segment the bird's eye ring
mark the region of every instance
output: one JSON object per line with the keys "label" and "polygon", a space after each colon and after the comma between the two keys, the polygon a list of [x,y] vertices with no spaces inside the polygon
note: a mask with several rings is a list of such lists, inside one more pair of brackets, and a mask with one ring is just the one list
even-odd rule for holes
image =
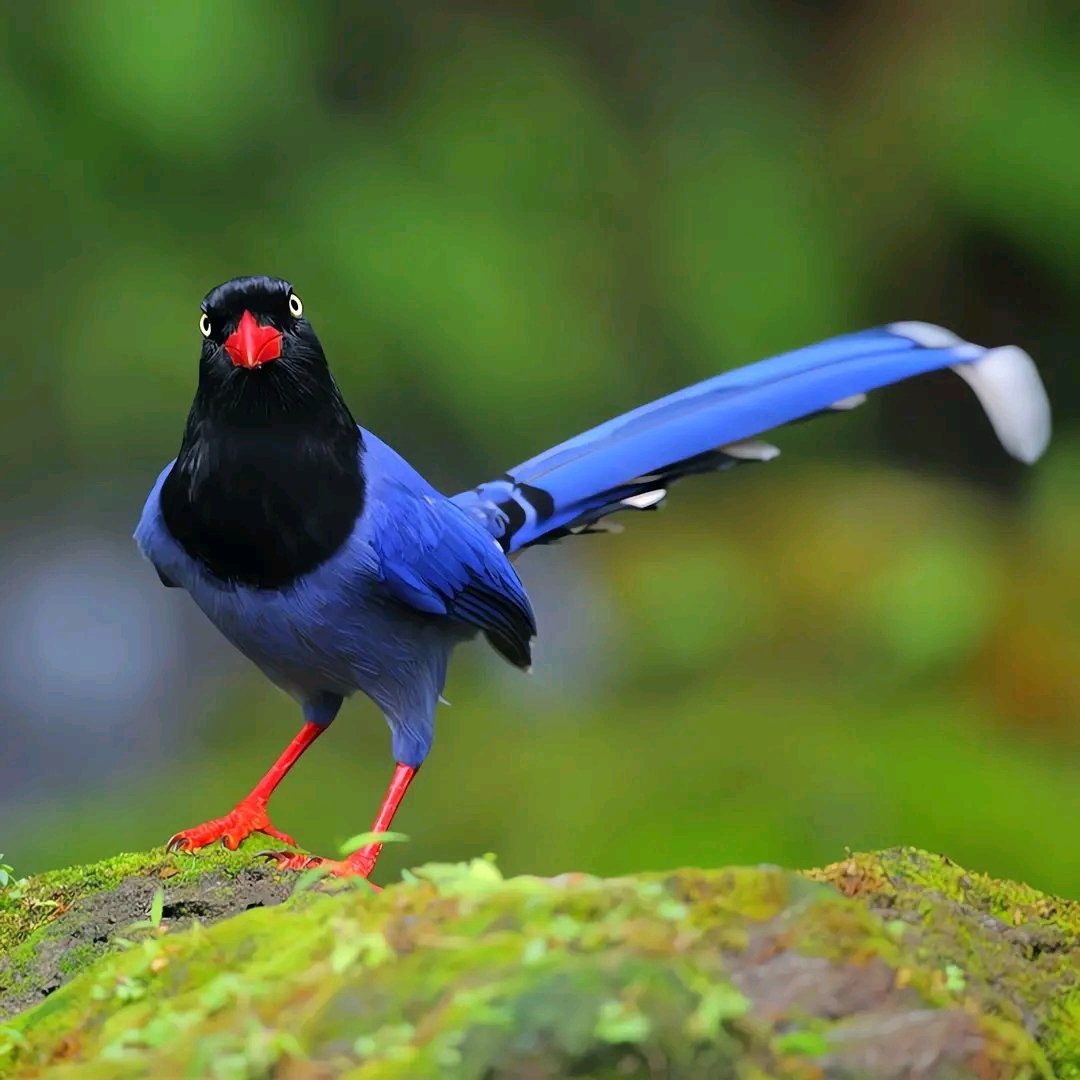
{"label": "bird's eye ring", "polygon": [[289,309],[294,318],[300,318],[303,313],[303,305],[299,297],[294,293],[290,293],[288,300]]}
{"label": "bird's eye ring", "polygon": [[206,313],[202,313],[200,317],[199,325],[202,336],[209,338],[212,331],[210,320]]}

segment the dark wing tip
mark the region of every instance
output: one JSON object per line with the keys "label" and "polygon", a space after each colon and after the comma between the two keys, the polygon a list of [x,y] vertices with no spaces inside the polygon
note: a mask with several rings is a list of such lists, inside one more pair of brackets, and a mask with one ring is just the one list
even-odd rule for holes
{"label": "dark wing tip", "polygon": [[531,643],[536,633],[535,620],[527,597],[516,578],[497,586],[474,575],[469,583],[452,597],[447,614],[480,628],[489,642],[503,657],[518,667],[528,667],[531,663]]}
{"label": "dark wing tip", "polygon": [[503,657],[512,664],[521,669],[529,669],[532,663],[531,648],[532,638],[510,637],[502,632],[494,630],[487,630],[484,634],[493,648]]}

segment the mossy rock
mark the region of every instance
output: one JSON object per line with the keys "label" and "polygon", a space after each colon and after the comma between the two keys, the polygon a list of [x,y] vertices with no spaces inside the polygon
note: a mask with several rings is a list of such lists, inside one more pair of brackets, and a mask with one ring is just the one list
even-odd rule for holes
{"label": "mossy rock", "polygon": [[[897,1077],[1080,1077],[1080,905],[965,871],[946,859],[907,848],[856,857],[805,875],[769,867],[679,871],[606,880],[585,876],[503,879],[490,861],[421,868],[378,895],[362,884],[320,882],[277,906],[293,885],[241,853],[209,859],[143,854],[33,880],[18,902],[0,904],[0,990],[12,1005],[38,1001],[0,1026],[0,1075],[64,1077],[372,1078],[723,1077]],[[145,925],[125,930],[128,914]]]}
{"label": "mossy rock", "polygon": [[168,856],[161,851],[120,855],[100,863],[46,873],[0,893],[0,1021],[37,1003],[111,950],[128,926],[146,918],[159,888],[167,898],[162,914],[176,929],[194,921],[212,922],[247,909],[281,902],[290,895],[296,880],[275,873],[248,853],[231,853],[217,847],[199,858]]}

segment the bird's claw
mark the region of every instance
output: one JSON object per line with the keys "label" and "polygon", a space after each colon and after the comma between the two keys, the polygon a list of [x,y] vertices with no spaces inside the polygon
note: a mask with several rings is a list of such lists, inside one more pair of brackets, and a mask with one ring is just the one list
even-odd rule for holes
{"label": "bird's claw", "polygon": [[191,852],[218,841],[225,850],[235,851],[248,836],[255,832],[260,832],[291,846],[297,846],[291,836],[279,830],[270,823],[264,803],[244,800],[226,815],[189,829],[182,830],[171,837],[165,846],[168,853]]}
{"label": "bird's claw", "polygon": [[318,868],[325,860],[315,856],[311,856],[278,850],[263,850],[256,853],[256,857],[275,863],[278,870],[305,870]]}
{"label": "bird's claw", "polygon": [[275,864],[275,869],[282,871],[306,871],[316,869],[322,869],[327,876],[342,877],[363,878],[374,891],[381,892],[383,888],[369,881],[368,877],[374,865],[365,860],[356,861],[353,857],[342,861],[278,850],[264,850],[256,853],[256,857],[263,858]]}

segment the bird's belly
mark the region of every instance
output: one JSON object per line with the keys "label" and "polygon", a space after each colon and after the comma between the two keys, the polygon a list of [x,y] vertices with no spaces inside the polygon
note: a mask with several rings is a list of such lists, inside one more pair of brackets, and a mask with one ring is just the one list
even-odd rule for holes
{"label": "bird's belly", "polygon": [[190,590],[197,605],[224,636],[286,692],[301,700],[316,692],[331,692],[346,696],[364,687],[366,670],[364,632],[357,632],[369,621],[353,596],[351,609],[339,601],[315,602],[300,591],[274,591],[243,588],[231,589],[204,585]]}
{"label": "bird's belly", "polygon": [[282,591],[243,588],[227,589],[203,581],[191,584],[190,592],[200,608],[228,640],[263,671],[277,685],[301,702],[324,692],[346,697],[360,690],[385,710],[438,682],[435,695],[441,688],[446,659],[455,644],[473,635],[473,629],[387,602],[363,585],[337,591],[301,586]]}

